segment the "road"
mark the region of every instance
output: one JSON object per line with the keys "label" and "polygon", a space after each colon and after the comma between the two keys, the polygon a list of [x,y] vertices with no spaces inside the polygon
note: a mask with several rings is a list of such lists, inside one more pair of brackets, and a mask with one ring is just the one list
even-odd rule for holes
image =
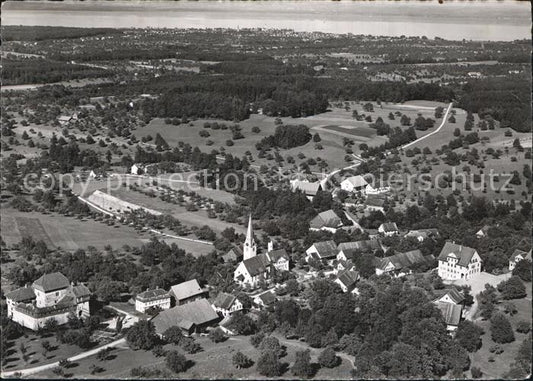
{"label": "road", "polygon": [[429,137],[430,136],[435,134],[439,132],[443,127],[447,121],[448,117],[448,115],[450,112],[452,108],[453,103],[450,103],[442,119],[442,121],[438,128],[430,133],[424,136],[419,138],[414,141],[407,144],[399,148],[404,149],[405,149]]}
{"label": "road", "polygon": [[[35,367],[6,372],[1,372],[1,378],[10,378],[18,376],[27,376],[41,372],[47,370],[52,369],[59,366],[59,361],[52,363],[43,365]],[[90,356],[97,354],[101,350],[107,348],[112,348],[126,343],[125,337],[115,341],[99,347],[90,350],[71,357],[66,360],[73,362],[77,361]]]}

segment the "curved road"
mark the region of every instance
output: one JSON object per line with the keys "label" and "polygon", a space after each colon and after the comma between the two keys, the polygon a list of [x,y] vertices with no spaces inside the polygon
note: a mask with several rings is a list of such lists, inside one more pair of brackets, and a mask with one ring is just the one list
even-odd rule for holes
{"label": "curved road", "polygon": [[[52,369],[59,366],[59,361],[52,363],[34,367],[6,372],[1,372],[1,378],[11,378],[17,376],[26,376],[41,372],[47,370]],[[71,357],[66,360],[73,362],[97,354],[101,350],[107,348],[112,348],[117,346],[126,342],[125,338],[122,338],[115,341],[99,347],[90,350]]]}
{"label": "curved road", "polygon": [[408,148],[408,147],[417,143],[427,138],[428,137],[437,133],[442,129],[446,122],[448,118],[448,114],[449,114],[452,108],[453,103],[450,103],[442,119],[442,121],[439,127],[434,131],[428,134],[417,139],[416,140],[405,145],[400,147],[402,149]]}

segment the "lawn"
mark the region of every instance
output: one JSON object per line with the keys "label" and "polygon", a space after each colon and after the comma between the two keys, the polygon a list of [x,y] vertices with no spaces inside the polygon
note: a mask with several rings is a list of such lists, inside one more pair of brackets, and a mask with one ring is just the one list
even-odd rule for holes
{"label": "lawn", "polygon": [[[480,368],[483,373],[483,378],[497,379],[502,377],[509,371],[511,363],[514,361],[516,353],[523,340],[527,338],[528,334],[519,333],[515,331],[515,341],[507,344],[498,344],[505,350],[501,355],[496,355],[488,351],[495,343],[491,340],[490,326],[490,322],[479,319],[475,322],[482,327],[485,332],[482,338],[483,343],[481,348],[476,352],[471,355],[472,366]],[[524,320],[531,322],[532,311],[531,298],[531,283],[526,283],[527,294],[526,298],[519,299],[510,301],[516,306],[518,313],[513,316],[507,316],[515,330],[517,323]],[[493,362],[488,361],[491,356],[494,358]]]}
{"label": "lawn", "polygon": [[[255,365],[246,369],[236,369],[232,363],[232,355],[239,350],[256,362],[260,352],[250,344],[249,337],[237,336],[220,343],[214,344],[206,337],[196,337],[197,342],[203,347],[203,351],[192,355],[186,354],[187,359],[193,361],[194,365],[186,371],[176,376],[182,379],[252,379],[265,378],[258,374]],[[78,378],[131,378],[131,369],[136,366],[151,367],[166,369],[163,357],[156,357],[149,351],[134,351],[128,348],[112,350],[113,359],[105,362],[99,361],[93,356],[79,361],[72,373]],[[340,365],[332,369],[320,369],[315,376],[316,379],[350,379],[351,364],[344,359]],[[290,367],[294,362],[296,351],[307,349],[306,344],[287,344],[287,355],[282,358],[282,362],[289,364],[289,369],[280,377],[295,379],[290,372]],[[102,367],[106,370],[95,376],[90,374],[90,368],[93,363]],[[50,370],[32,376],[38,378],[47,378],[55,376]],[[315,362],[317,357],[321,350],[311,349],[312,355],[312,362]],[[172,345],[166,345],[164,349],[183,351]]]}
{"label": "lawn", "polygon": [[149,235],[145,233],[141,234],[129,226],[115,225],[119,227],[111,227],[103,223],[89,219],[85,220],[80,220],[74,217],[68,217],[58,214],[43,214],[36,212],[24,213],[11,208],[3,207],[1,213],[1,223],[2,239],[10,246],[19,242],[24,235],[29,235],[36,239],[42,239],[48,243],[52,243],[53,247],[71,251],[92,246],[102,250],[106,245],[110,245],[114,248],[119,248],[126,244],[133,246],[139,246],[143,243],[143,239],[148,239]]}

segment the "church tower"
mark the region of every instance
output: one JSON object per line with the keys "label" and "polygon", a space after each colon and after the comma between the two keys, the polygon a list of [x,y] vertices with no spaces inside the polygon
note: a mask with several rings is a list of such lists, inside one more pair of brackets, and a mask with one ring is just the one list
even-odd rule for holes
{"label": "church tower", "polygon": [[250,258],[256,256],[257,252],[257,247],[253,236],[252,219],[250,214],[246,238],[243,248],[243,259],[245,260]]}

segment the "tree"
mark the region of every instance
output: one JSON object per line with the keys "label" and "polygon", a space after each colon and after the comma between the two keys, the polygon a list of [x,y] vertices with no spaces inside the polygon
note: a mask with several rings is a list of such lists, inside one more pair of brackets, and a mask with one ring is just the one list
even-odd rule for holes
{"label": "tree", "polygon": [[254,333],[257,331],[257,327],[254,321],[248,316],[241,313],[233,314],[229,323],[229,327],[240,335],[249,335]]}
{"label": "tree", "polygon": [[155,332],[154,324],[150,321],[144,320],[140,320],[131,327],[128,332],[126,337],[127,341],[131,348],[135,350],[139,349],[150,350],[156,345],[157,341],[157,336]]}
{"label": "tree", "polygon": [[276,353],[272,351],[268,350],[263,352],[260,356],[257,361],[257,369],[260,374],[267,377],[276,377],[281,376],[283,370],[283,366],[280,361]]}
{"label": "tree", "polygon": [[335,351],[330,347],[329,347],[322,351],[318,357],[318,361],[321,366],[329,368],[333,368],[339,364],[340,360],[336,355]]}
{"label": "tree", "polygon": [[442,118],[444,110],[445,109],[441,106],[438,106],[435,110],[435,111],[434,115],[436,119]]}
{"label": "tree", "polygon": [[167,367],[171,370],[176,373],[184,372],[187,368],[188,362],[185,356],[176,351],[169,351],[167,354],[165,362]]}
{"label": "tree", "polygon": [[449,123],[456,123],[456,119],[454,115],[451,115],[448,120]]}
{"label": "tree", "polygon": [[272,336],[267,336],[262,340],[260,345],[259,346],[259,350],[263,352],[268,351],[274,353],[279,357],[282,357],[284,354],[284,350],[281,346],[279,341],[276,337]]}
{"label": "tree", "polygon": [[317,143],[321,141],[321,138],[319,134],[317,133],[316,132],[313,136],[313,142]]}
{"label": "tree", "polygon": [[265,334],[261,332],[259,332],[250,337],[250,343],[257,349],[262,342],[265,337]]}
{"label": "tree", "polygon": [[483,334],[483,329],[472,322],[468,320],[463,320],[465,321],[461,321],[456,332],[455,338],[459,344],[469,352],[473,352],[480,348],[482,343],[481,338],[482,332]]}
{"label": "tree", "polygon": [[228,338],[220,328],[217,328],[212,330],[209,333],[209,337],[212,342],[217,343],[225,341]]}
{"label": "tree", "polygon": [[492,340],[497,343],[506,343],[513,342],[515,339],[513,330],[511,325],[509,321],[504,314],[498,312],[493,315],[490,321],[491,325],[490,327]]}
{"label": "tree", "polygon": [[310,349],[302,351],[297,351],[295,354],[296,357],[295,362],[291,369],[291,373],[295,376],[302,378],[307,378],[313,375],[313,368],[311,365]]}
{"label": "tree", "polygon": [[241,352],[239,351],[233,355],[232,360],[233,365],[238,369],[245,368],[247,368],[253,365],[253,361],[248,357]]}
{"label": "tree", "polygon": [[513,276],[506,281],[499,283],[497,287],[501,294],[503,298],[507,300],[512,299],[517,299],[525,297],[527,295],[525,286],[519,276]]}
{"label": "tree", "polygon": [[531,282],[532,278],[532,262],[526,259],[525,259],[518,262],[512,272],[512,275],[515,276],[519,277],[522,281],[527,282]]}

